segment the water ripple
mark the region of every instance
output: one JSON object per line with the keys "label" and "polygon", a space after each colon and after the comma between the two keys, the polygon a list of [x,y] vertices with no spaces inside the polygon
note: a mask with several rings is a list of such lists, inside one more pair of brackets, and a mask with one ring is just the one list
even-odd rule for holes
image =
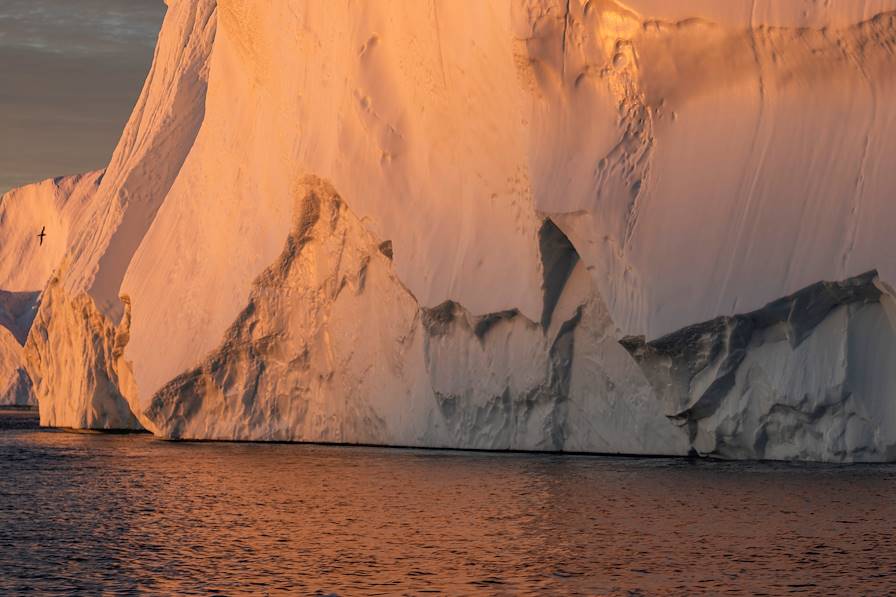
{"label": "water ripple", "polygon": [[386,595],[427,593],[552,594],[833,593],[884,593],[896,584],[895,500],[896,466],[831,466],[445,452],[292,445],[169,443],[144,435],[75,434],[41,430],[0,412],[0,593],[93,593]]}

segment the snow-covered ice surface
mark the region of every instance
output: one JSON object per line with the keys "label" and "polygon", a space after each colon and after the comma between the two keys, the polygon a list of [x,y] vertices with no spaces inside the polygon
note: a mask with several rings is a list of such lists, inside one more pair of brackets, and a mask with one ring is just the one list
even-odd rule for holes
{"label": "snow-covered ice surface", "polygon": [[[854,2],[531,0],[338,4],[316,0],[171,0],[148,81],[108,169],[69,186],[95,186],[82,194],[45,183],[5,195],[0,210],[41,205],[37,219],[63,244],[32,257],[33,243],[2,244],[0,290],[43,292],[24,350],[0,348],[25,364],[46,425],[101,428],[142,426],[169,437],[309,440],[443,446],[682,454],[692,449],[727,457],[893,460],[896,435],[893,340],[886,299],[843,304],[814,324],[801,343],[754,339],[733,371],[734,384],[710,415],[693,415],[701,394],[691,381],[657,389],[657,373],[617,343],[624,336],[645,336],[645,343],[704,322],[751,312],[822,280],[846,281],[876,269],[875,289],[896,282],[896,200],[896,102],[896,0]],[[42,262],[26,285],[18,263]],[[313,196],[324,219],[304,222]],[[676,363],[699,363],[698,355],[679,354]],[[762,369],[763,389],[750,382]]]}

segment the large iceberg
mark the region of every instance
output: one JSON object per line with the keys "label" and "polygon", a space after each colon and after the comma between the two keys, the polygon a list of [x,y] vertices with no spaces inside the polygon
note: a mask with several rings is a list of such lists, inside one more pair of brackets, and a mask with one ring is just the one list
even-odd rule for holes
{"label": "large iceberg", "polygon": [[[16,297],[17,315],[1,318],[0,391],[37,398],[44,426],[145,429],[169,438],[314,441],[420,446],[852,461],[896,459],[896,359],[892,284],[896,278],[896,246],[889,237],[896,218],[896,102],[896,0],[843,2],[596,0],[411,1],[341,4],[316,0],[170,0],[151,72],[110,164],[101,172],[29,186],[0,198],[0,290]],[[56,244],[37,248],[32,237],[42,225]]]}

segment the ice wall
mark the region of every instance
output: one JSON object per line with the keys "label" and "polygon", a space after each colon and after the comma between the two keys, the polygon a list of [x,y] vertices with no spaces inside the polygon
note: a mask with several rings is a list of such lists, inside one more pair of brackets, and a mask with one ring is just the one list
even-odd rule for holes
{"label": "ice wall", "polygon": [[545,275],[542,317],[534,322],[515,310],[477,316],[451,300],[431,309],[422,307],[394,273],[389,245],[369,233],[331,186],[319,179],[304,179],[296,189],[292,228],[280,255],[254,282],[249,302],[225,335],[224,343],[196,368],[174,379],[156,395],[147,413],[158,433],[171,438],[284,440],[463,448],[617,452],[654,454],[687,452],[685,434],[663,414],[645,379],[615,340],[607,312],[566,238],[549,221],[541,233],[540,253]]}
{"label": "ice wall", "polygon": [[[652,340],[700,322],[750,312],[821,280],[846,280],[874,268],[884,286],[896,278],[896,246],[889,239],[889,222],[896,221],[896,174],[887,166],[896,154],[893,90],[896,67],[896,0],[839,3],[750,1],[530,0],[340,4],[315,0],[170,2],[152,71],[110,166],[94,191],[45,294],[25,349],[41,405],[62,401],[46,424],[82,426],[84,405],[103,402],[91,381],[101,369],[117,407],[96,412],[131,413],[138,424],[169,436],[315,439],[465,446],[518,446],[644,453],[658,448],[649,435],[661,397],[617,339],[635,334]],[[388,246],[388,274],[397,286],[351,303],[360,313],[407,293],[405,318],[416,312],[424,342],[410,350],[393,338],[389,350],[373,351],[376,340],[360,332],[368,319],[328,305],[321,319],[298,324],[287,317],[312,295],[294,292],[298,307],[257,286],[293,238],[296,194],[310,175],[325,183],[357,221],[329,251],[357,251],[367,234]],[[286,352],[336,330],[358,335],[349,362],[362,369],[402,355],[414,373],[360,393],[386,432],[363,431],[344,408],[360,374],[328,364],[335,381],[311,401],[330,422],[310,422],[294,413],[279,421],[290,396],[307,391],[310,375],[258,356],[243,357],[234,342],[254,342],[258,327],[288,338]],[[551,416],[536,417],[538,431],[512,432],[520,397],[533,387],[552,388]],[[571,284],[585,292],[572,346],[558,345],[554,318]],[[282,370],[286,385],[243,386],[241,362]],[[490,418],[480,429],[472,411],[510,387],[504,428]],[[564,419],[564,441],[545,431],[561,411],[557,396],[577,394],[577,411]],[[497,353],[475,332],[482,321],[508,333]],[[698,440],[674,425],[663,452],[678,453]],[[276,278],[287,288],[303,288],[324,271],[296,271]],[[562,383],[550,377],[554,357],[571,361]],[[825,457],[831,447],[823,441],[791,457]],[[879,404],[891,399],[886,383],[867,393]],[[546,376],[522,384],[516,366]],[[312,362],[333,345],[309,343]],[[889,355],[854,367],[884,368]],[[438,324],[451,332],[432,335],[427,316]],[[595,426],[596,432],[570,431],[576,425]],[[873,457],[890,458],[882,443]],[[79,399],[61,398],[75,386]]]}
{"label": "ice wall", "polygon": [[137,396],[129,364],[122,356],[130,322],[127,297],[120,292],[120,284],[132,257],[154,219],[191,148],[204,114],[208,57],[215,34],[215,3],[211,1],[170,3],[148,79],[108,167],[85,203],[77,226],[72,229],[56,274],[48,281],[24,352],[28,371],[41,407],[41,423],[50,426],[141,429],[142,408],[128,403]]}

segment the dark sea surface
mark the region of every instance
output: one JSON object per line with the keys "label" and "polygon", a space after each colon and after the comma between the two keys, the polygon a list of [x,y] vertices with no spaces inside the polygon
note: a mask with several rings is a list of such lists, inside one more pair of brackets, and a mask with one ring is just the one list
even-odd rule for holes
{"label": "dark sea surface", "polygon": [[38,429],[34,413],[0,411],[0,593],[223,594],[419,594],[437,590],[450,594],[654,594],[733,593],[882,594],[896,590],[896,466],[832,466],[408,450],[304,445],[164,442],[147,435],[82,434]]}

